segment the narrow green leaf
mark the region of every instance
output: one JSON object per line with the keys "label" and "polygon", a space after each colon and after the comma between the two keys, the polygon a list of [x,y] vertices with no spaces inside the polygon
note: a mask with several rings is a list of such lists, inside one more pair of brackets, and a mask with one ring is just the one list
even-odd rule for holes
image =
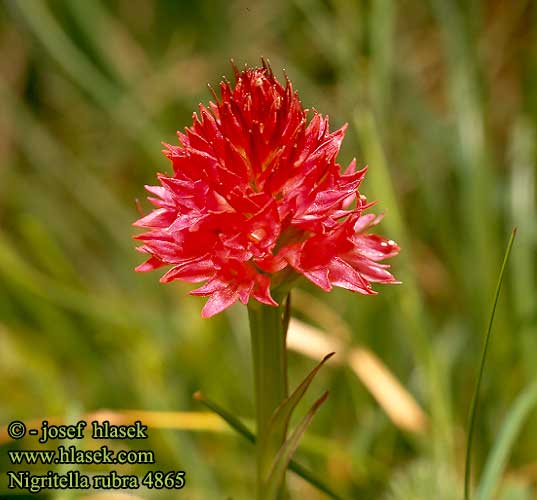
{"label": "narrow green leaf", "polygon": [[516,228],[513,230],[506,249],[498,280],[488,325],[487,331],[484,342],[479,371],[472,400],[469,418],[469,426],[467,442],[465,465],[464,492],[464,500],[470,500],[470,494],[471,460],[471,452],[473,441],[478,401],[481,383],[483,376],[484,369],[492,328],[494,318],[505,270],[516,234]]}
{"label": "narrow green leaf", "polygon": [[[226,410],[221,407],[216,403],[208,399],[199,391],[194,394],[194,398],[225,420],[227,424],[236,431],[252,444],[256,443],[256,436],[236,417]],[[343,498],[334,492],[325,484],[314,476],[312,472],[293,460],[288,463],[288,468],[320,491],[324,493],[330,498],[334,500],[343,500]]]}
{"label": "narrow green leaf", "polygon": [[201,403],[225,420],[228,425],[235,430],[253,444],[255,444],[256,440],[255,434],[235,416],[211,400],[207,399],[200,391],[194,392],[193,398]]}
{"label": "narrow green leaf", "polygon": [[275,411],[271,418],[267,432],[261,439],[260,447],[262,455],[263,471],[263,477],[268,476],[275,456],[285,439],[286,438],[289,422],[295,409],[323,364],[336,353],[332,352],[326,356],[322,360],[308,375],[289,397],[285,399]]}
{"label": "narrow green leaf", "polygon": [[343,500],[343,498],[334,492],[326,485],[321,481],[309,470],[303,466],[299,463],[292,459],[289,463],[288,468],[310,484],[315,487],[320,491],[326,494],[330,498],[334,500]]}
{"label": "narrow green leaf", "polygon": [[275,500],[284,477],[285,472],[298,445],[300,440],[320,406],[324,403],[328,396],[328,391],[326,391],[314,404],[309,411],[295,429],[291,435],[282,446],[276,456],[270,475],[267,480],[266,485],[266,493],[263,500]]}
{"label": "narrow green leaf", "polygon": [[506,465],[509,453],[525,421],[530,413],[537,405],[537,379],[527,386],[517,398],[510,409],[492,450],[488,457],[476,496],[477,500],[488,500],[492,499],[496,486],[501,478]]}

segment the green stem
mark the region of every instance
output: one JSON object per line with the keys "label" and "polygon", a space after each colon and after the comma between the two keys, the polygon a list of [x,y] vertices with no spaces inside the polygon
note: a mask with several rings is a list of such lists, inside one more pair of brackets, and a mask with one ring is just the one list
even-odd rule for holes
{"label": "green stem", "polygon": [[[257,500],[264,500],[265,496],[262,455],[259,445],[267,431],[270,419],[275,410],[288,395],[286,343],[285,312],[285,305],[274,307],[251,301],[248,306],[253,360],[254,378],[254,392],[256,412],[257,434]],[[285,487],[283,487],[279,498],[284,498]],[[278,301],[281,305],[284,300]]]}
{"label": "green stem", "polygon": [[483,376],[484,370],[493,323],[504,275],[516,234],[517,229],[514,227],[506,249],[497,284],[486,333],[482,351],[478,375],[471,404],[465,462],[464,491],[464,500],[470,500],[471,496],[470,488],[471,468],[471,460],[473,440],[480,389]]}

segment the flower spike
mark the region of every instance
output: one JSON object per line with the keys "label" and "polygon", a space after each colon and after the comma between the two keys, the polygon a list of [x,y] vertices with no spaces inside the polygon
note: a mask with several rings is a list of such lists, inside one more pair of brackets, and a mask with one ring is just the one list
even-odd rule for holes
{"label": "flower spike", "polygon": [[204,285],[191,293],[210,297],[201,314],[207,317],[216,314],[238,301],[246,303],[251,299],[270,305],[277,305],[271,294],[274,288],[302,276],[327,291],[336,285],[362,294],[374,294],[371,283],[397,283],[382,261],[397,254],[399,249],[396,243],[368,231],[381,219],[363,212],[370,207],[358,190],[367,169],[358,170],[354,160],[344,170],[336,161],[347,125],[333,132],[329,131],[329,118],[312,109],[310,121],[287,75],[283,86],[275,77],[267,59],[261,58],[262,68],[247,68],[240,72],[232,60],[235,77],[235,85],[225,79],[219,84],[220,96],[209,86],[214,99],[207,107],[200,104],[198,113],[193,113],[193,123],[184,133],[178,132],[179,146],[164,144],[164,153],[172,163],[173,176],[158,175],[160,186],[148,187],[155,210],[133,224],[149,231],[135,237],[144,243],[137,250],[149,255],[149,260],[136,269],[144,272],[168,265],[172,267],[161,280],[167,282],[177,279],[189,282],[205,281]]}

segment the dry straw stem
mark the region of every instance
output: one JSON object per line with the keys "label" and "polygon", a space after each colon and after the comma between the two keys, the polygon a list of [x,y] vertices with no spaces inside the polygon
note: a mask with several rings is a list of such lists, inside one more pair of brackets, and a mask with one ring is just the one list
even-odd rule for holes
{"label": "dry straw stem", "polygon": [[418,434],[424,433],[428,425],[428,417],[413,397],[374,353],[362,346],[351,347],[339,339],[330,336],[321,330],[293,318],[290,322],[288,333],[288,348],[292,349],[314,359],[319,359],[328,352],[335,351],[334,361],[343,364],[348,364],[386,413],[395,425],[403,430]]}

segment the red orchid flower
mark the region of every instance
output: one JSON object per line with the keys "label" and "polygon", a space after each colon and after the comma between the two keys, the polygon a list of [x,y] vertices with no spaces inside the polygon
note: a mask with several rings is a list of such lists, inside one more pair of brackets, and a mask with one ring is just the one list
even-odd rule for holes
{"label": "red orchid flower", "polygon": [[357,190],[366,173],[366,168],[357,171],[354,159],[343,172],[336,160],[347,126],[330,133],[328,119],[314,111],[308,124],[307,114],[289,80],[283,85],[278,82],[268,65],[263,63],[263,68],[236,70],[235,86],[224,80],[220,85],[221,97],[201,108],[193,116],[193,125],[178,133],[181,146],[167,145],[164,153],[172,161],[174,176],[159,175],[160,186],[145,186],[156,209],[133,224],[150,230],[135,237],[143,243],[138,250],[151,256],[137,271],[148,271],[171,264],[171,268],[161,279],[162,283],[177,280],[207,283],[190,293],[209,297],[201,316],[208,317],[220,312],[238,300],[245,304],[252,298],[265,304],[277,305],[271,294],[271,289],[302,275],[326,291],[336,286],[364,294],[375,294],[371,282],[396,283],[395,279],[382,261],[397,254],[399,249],[395,242],[368,232],[381,218],[363,211],[371,206]]}

